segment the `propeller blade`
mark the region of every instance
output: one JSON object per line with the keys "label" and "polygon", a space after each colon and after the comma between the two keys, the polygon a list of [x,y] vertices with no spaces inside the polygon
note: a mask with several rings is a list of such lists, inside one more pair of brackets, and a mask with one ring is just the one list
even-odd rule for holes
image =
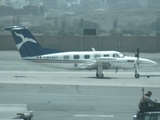
{"label": "propeller blade", "polygon": [[139,48],[137,48],[137,68],[139,71]]}
{"label": "propeller blade", "polygon": [[137,48],[137,54],[136,52],[135,57],[137,57],[138,60],[139,58],[139,48]]}
{"label": "propeller blade", "polygon": [[137,59],[139,59],[139,48],[137,48]]}

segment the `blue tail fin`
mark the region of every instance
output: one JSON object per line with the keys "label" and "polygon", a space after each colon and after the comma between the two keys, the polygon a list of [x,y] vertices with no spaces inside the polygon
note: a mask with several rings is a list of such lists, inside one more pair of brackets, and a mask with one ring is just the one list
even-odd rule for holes
{"label": "blue tail fin", "polygon": [[63,52],[61,51],[53,50],[49,49],[45,49],[41,47],[41,46],[37,41],[35,38],[27,28],[28,27],[20,26],[9,26],[11,27],[7,27],[3,29],[6,30],[11,31],[13,37],[15,41],[17,48],[18,49],[21,56],[22,57],[29,57],[41,55],[46,54],[59,52]]}

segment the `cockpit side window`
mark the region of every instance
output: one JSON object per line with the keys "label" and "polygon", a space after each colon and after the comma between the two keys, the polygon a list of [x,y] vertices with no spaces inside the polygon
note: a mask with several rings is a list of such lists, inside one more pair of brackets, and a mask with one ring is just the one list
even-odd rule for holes
{"label": "cockpit side window", "polygon": [[116,52],[115,54],[114,52],[113,57],[118,58],[119,58],[119,56]]}

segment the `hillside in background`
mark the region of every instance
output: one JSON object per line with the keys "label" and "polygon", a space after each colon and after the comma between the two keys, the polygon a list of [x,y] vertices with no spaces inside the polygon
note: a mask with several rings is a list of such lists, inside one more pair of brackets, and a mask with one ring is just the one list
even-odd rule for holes
{"label": "hillside in background", "polygon": [[[6,26],[15,25],[23,25],[28,27],[35,33],[41,34],[56,35],[82,35],[82,29],[96,29],[99,36],[100,35],[109,35],[113,33],[113,36],[116,32],[116,35],[122,35],[126,34],[133,35],[137,35],[138,30],[139,34],[138,35],[155,35],[157,31],[158,33],[160,30],[160,9],[149,9],[145,8],[147,9],[134,9],[118,10],[110,11],[112,10],[97,9],[85,12],[86,13],[80,14],[72,14],[60,11],[52,12],[55,14],[34,15],[24,15],[10,16],[6,16],[0,17],[0,27],[2,28]],[[4,33],[1,28],[1,34],[5,34]]]}
{"label": "hillside in background", "polygon": [[128,10],[110,11],[99,10],[95,11],[87,12],[84,14],[80,16],[72,17],[78,19],[82,19],[92,21],[98,24],[99,24],[102,29],[107,30],[113,29],[113,23],[116,19],[118,24],[117,28],[126,28],[131,29],[140,26],[146,26],[150,24],[156,20],[160,15],[160,9],[140,9],[136,10],[134,9],[132,10]]}

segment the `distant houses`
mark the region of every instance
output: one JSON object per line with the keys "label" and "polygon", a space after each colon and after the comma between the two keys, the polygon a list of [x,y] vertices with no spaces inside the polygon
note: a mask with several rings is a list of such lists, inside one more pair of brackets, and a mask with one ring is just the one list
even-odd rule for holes
{"label": "distant houses", "polygon": [[63,11],[67,13],[83,13],[88,11],[97,10],[113,10],[128,9],[153,8],[160,8],[160,0],[1,0],[0,5],[0,10],[4,11],[2,12],[0,12],[0,15],[16,15],[27,14],[40,15],[44,15],[44,11],[47,10],[58,10]]}

